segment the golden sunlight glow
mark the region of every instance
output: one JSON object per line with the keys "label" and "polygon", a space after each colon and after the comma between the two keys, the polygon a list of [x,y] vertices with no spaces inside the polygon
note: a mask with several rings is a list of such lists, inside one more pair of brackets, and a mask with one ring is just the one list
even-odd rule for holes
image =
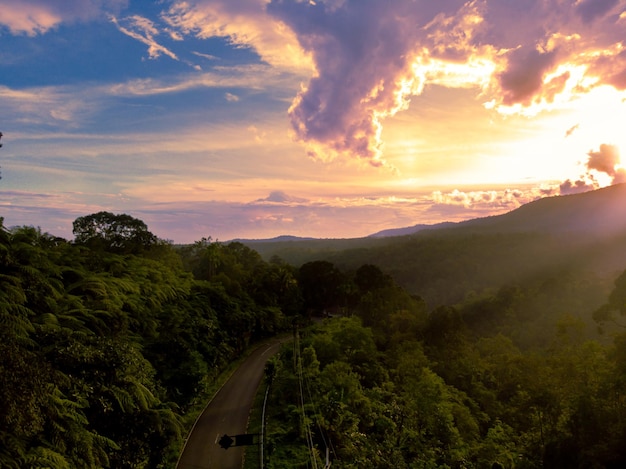
{"label": "golden sunlight glow", "polygon": [[[422,95],[413,97],[414,107],[386,120],[383,138],[385,142],[385,157],[400,170],[395,186],[402,189],[423,184],[513,184],[522,182],[548,185],[554,187],[568,179],[577,180],[588,175],[589,152],[597,152],[603,144],[615,145],[621,152],[622,161],[626,160],[626,132],[622,129],[626,118],[626,93],[609,86],[594,87],[586,94],[577,92],[576,85],[582,81],[583,71],[580,67],[564,67],[547,77],[548,81],[569,71],[569,78],[565,83],[561,92],[554,95],[553,102],[535,108],[532,118],[520,107],[497,108],[483,105],[475,99],[476,89],[457,89],[453,91],[446,87],[427,87]],[[593,177],[602,186],[611,183],[610,176],[594,173]]]}
{"label": "golden sunlight glow", "polygon": [[[543,178],[552,179],[576,178],[587,172],[586,164],[589,152],[598,151],[602,144],[614,145],[623,152],[626,147],[626,134],[622,126],[626,119],[626,93],[618,91],[611,86],[602,86],[593,89],[587,94],[574,96],[572,100],[566,103],[560,103],[560,112],[551,107],[550,112],[543,112],[535,117],[533,127],[535,131],[532,138],[514,143],[511,148],[517,156],[517,161],[524,162],[516,169],[520,171],[540,168]],[[602,174],[594,174],[601,186],[611,183],[609,176]]]}
{"label": "golden sunlight glow", "polygon": [[470,58],[466,63],[455,63],[436,60],[431,61],[432,65],[427,72],[431,83],[441,85],[452,88],[465,88],[477,86],[484,89],[489,83],[492,76],[496,68],[496,64],[487,58],[475,56]]}

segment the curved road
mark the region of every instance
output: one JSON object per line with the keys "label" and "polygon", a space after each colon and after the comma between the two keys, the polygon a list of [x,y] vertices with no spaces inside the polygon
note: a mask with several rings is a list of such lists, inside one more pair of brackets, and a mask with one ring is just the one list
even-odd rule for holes
{"label": "curved road", "polygon": [[230,436],[246,433],[248,419],[255,395],[263,377],[265,364],[270,357],[278,352],[281,342],[277,341],[259,347],[245,360],[213,398],[196,422],[189,435],[178,462],[177,469],[206,469],[210,468],[229,469],[241,469],[243,461],[243,447],[231,447],[226,450],[219,446],[218,441],[224,433]]}

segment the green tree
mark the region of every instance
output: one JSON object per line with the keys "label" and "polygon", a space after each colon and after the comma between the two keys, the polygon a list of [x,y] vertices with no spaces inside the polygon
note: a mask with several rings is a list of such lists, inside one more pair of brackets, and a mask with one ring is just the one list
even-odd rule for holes
{"label": "green tree", "polygon": [[124,254],[135,253],[140,253],[154,246],[157,242],[157,237],[149,231],[146,224],[142,221],[126,214],[114,214],[110,212],[102,211],[97,213],[77,218],[73,223],[73,232],[76,244],[85,245],[93,249],[110,251]]}

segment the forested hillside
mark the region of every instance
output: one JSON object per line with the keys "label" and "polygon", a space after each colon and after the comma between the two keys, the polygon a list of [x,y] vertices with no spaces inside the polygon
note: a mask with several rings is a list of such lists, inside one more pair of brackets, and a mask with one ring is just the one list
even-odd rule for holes
{"label": "forested hillside", "polygon": [[[626,463],[626,398],[622,390],[626,381],[626,333],[615,333],[607,343],[587,339],[589,327],[563,305],[560,316],[542,321],[542,330],[527,325],[532,319],[525,303],[551,302],[550,295],[534,298],[535,292],[518,287],[503,288],[492,295],[472,298],[460,304],[429,309],[420,299],[410,297],[374,266],[361,266],[350,282],[357,287],[344,314],[297,333],[295,340],[268,367],[271,384],[267,425],[268,467],[326,467],[328,461],[336,468],[557,468],[622,468]],[[599,325],[615,321],[625,324],[626,272],[619,277],[605,303],[594,312]],[[317,306],[332,309],[344,301],[339,287],[335,303]],[[316,269],[332,270],[330,264],[315,262]],[[543,339],[539,345],[534,335],[539,333]]]}
{"label": "forested hillside", "polygon": [[268,259],[277,256],[290,264],[298,266],[316,260],[329,260],[343,270],[350,271],[364,264],[374,264],[393,277],[397,284],[424,299],[430,307],[462,301],[469,294],[480,294],[486,290],[517,283],[535,284],[536,288],[546,288],[548,284],[559,284],[564,277],[576,277],[575,281],[582,285],[593,284],[596,289],[606,290],[626,264],[626,192],[626,183],[591,192],[567,196],[539,199],[507,214],[425,229],[411,235],[382,238],[365,238],[350,240],[293,240],[285,242],[245,242]]}

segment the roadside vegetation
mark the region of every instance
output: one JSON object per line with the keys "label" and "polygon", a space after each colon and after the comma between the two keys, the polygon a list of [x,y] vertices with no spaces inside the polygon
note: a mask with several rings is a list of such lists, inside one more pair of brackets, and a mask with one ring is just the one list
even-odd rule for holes
{"label": "roadside vegetation", "polygon": [[0,395],[0,468],[153,468],[174,466],[183,440],[199,408],[203,407],[219,374],[243,354],[249,344],[291,326],[297,294],[291,268],[264,263],[257,253],[238,243],[223,245],[204,240],[180,249],[155,237],[139,219],[103,212],[77,219],[74,225],[75,240],[70,242],[30,227],[0,228]]}

